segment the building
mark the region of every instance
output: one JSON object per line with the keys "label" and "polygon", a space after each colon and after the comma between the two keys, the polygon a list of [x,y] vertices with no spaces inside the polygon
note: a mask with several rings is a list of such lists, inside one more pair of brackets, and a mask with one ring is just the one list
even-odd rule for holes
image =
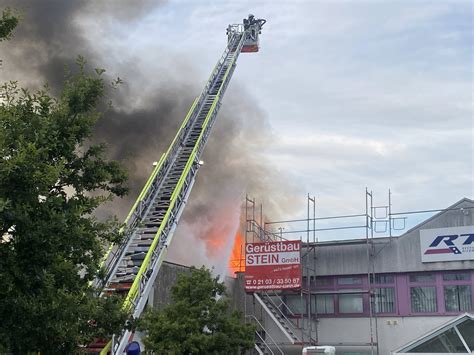
{"label": "building", "polygon": [[[302,276],[303,291],[273,291],[253,293],[245,293],[243,273],[238,273],[236,279],[226,280],[234,307],[243,311],[247,319],[257,325],[255,353],[301,354],[303,346],[311,344],[335,346],[337,355],[426,353],[443,353],[474,351],[474,201],[465,198],[397,237],[390,237],[338,240],[327,242],[303,243]],[[165,263],[156,281],[152,303],[158,308],[169,302],[169,290],[179,273],[186,272],[187,268],[180,265]]]}
{"label": "building", "polygon": [[[301,353],[302,345],[311,341],[321,345],[335,345],[338,354],[399,354],[410,343],[466,313],[466,329],[473,329],[462,340],[438,342],[445,353],[466,351],[464,341],[474,351],[474,324],[472,319],[474,310],[474,201],[465,198],[397,237],[348,240],[303,244],[303,292],[265,292],[247,296],[244,307],[247,313],[255,317],[265,330],[264,342],[271,348],[286,354]],[[423,348],[426,353],[439,352],[433,341]]]}

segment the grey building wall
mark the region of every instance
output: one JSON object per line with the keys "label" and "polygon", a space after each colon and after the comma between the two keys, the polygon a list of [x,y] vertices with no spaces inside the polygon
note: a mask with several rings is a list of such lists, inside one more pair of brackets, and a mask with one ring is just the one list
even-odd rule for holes
{"label": "grey building wall", "polygon": [[[230,297],[230,303],[233,310],[237,310],[241,312],[245,315],[246,314],[251,314],[247,312],[247,307],[252,307],[253,301],[253,297],[245,292],[243,280],[244,274],[240,272],[236,273],[237,278],[227,278],[225,283],[227,288],[227,292]],[[248,309],[252,309],[253,313],[253,307]]]}
{"label": "grey building wall", "polygon": [[[474,200],[464,199],[449,208],[470,207],[466,209],[441,212],[410,230],[400,237],[386,238],[374,238],[372,252],[376,273],[401,272],[409,272],[439,270],[474,269],[474,261],[458,261],[421,263],[420,238],[420,230],[449,227],[467,226],[474,225]],[[313,270],[315,265],[316,276],[333,275],[364,274],[368,271],[366,239],[362,240],[349,240],[333,242],[326,242],[316,243],[314,250],[304,261],[308,265],[303,268],[305,274],[307,269]]]}
{"label": "grey building wall", "polygon": [[[419,234],[420,229],[428,229],[474,225],[474,209],[467,209],[463,211],[444,211],[419,225],[401,236],[390,241],[386,238],[375,238],[373,251],[376,272],[380,273],[440,270],[474,269],[474,261],[422,263],[421,258]],[[367,274],[367,252],[365,240],[346,241],[317,243],[315,254],[307,258],[313,268],[313,257],[316,263],[316,276],[333,275]],[[371,349],[366,345],[370,341],[369,318],[323,318],[312,324],[313,328],[317,325],[320,345],[336,345],[339,355],[349,351],[364,353]],[[378,319],[377,324],[379,347],[379,354],[386,354],[449,320],[454,317],[430,316],[428,317],[382,317]],[[241,310],[245,314],[253,315],[264,324],[270,335],[283,346],[285,354],[301,354],[301,345],[290,346],[286,337],[270,317],[255,300],[252,295],[245,293],[242,274],[236,279],[226,279],[226,284],[233,308]],[[153,299],[149,302],[160,309],[170,302],[171,288],[180,273],[189,271],[189,267],[164,262],[154,286]],[[450,207],[474,207],[474,200],[464,199]]]}
{"label": "grey building wall", "polygon": [[[165,261],[162,265],[154,284],[152,293],[148,301],[149,304],[158,309],[162,309],[171,303],[171,290],[181,273],[190,273],[190,267]],[[236,282],[234,278],[226,277],[224,281],[227,289],[227,294],[229,295],[232,308],[240,310],[244,313],[245,309],[244,307],[245,301],[244,302],[245,293],[243,290],[243,286]]]}
{"label": "grey building wall", "polygon": [[189,272],[189,267],[177,264],[167,262],[163,262],[154,284],[154,288],[151,296],[148,301],[149,304],[158,309],[163,309],[167,305],[171,303],[171,289],[180,274]]}
{"label": "grey building wall", "polygon": [[[420,238],[420,230],[474,225],[474,200],[464,199],[449,208],[469,207],[462,211],[458,210],[449,210],[441,212],[410,230],[400,237],[396,238],[375,238],[372,252],[376,273],[382,273],[413,272],[447,270],[474,269],[474,261],[458,261],[425,263],[421,263]],[[322,276],[366,274],[368,269],[366,240],[345,240],[341,241],[316,243],[315,248],[315,254],[310,255],[306,260],[309,269],[316,269],[316,277]],[[317,320],[318,337],[320,345],[331,345],[336,346],[337,354],[360,353],[370,354],[370,319],[366,317],[338,317],[332,318],[326,317]],[[395,316],[377,318],[377,324],[373,323],[374,331],[378,332],[379,355],[388,355],[395,349],[422,335],[457,316],[430,316],[406,317]],[[262,321],[272,337],[282,344],[285,350],[285,354],[301,354],[301,346],[296,345],[290,346],[288,340],[274,323],[270,316],[259,307],[247,299],[246,304],[246,310],[251,312]],[[234,291],[244,293],[243,287]],[[253,305],[253,309],[249,307],[249,303]]]}

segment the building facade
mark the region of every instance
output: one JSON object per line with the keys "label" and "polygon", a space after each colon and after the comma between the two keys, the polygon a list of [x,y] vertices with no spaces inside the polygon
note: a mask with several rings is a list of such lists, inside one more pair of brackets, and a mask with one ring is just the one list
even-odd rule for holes
{"label": "building facade", "polygon": [[[295,292],[290,291],[252,295],[246,301],[246,312],[254,314],[264,326],[271,341],[277,343],[285,354],[301,353],[302,346],[310,339],[318,344],[336,346],[337,354],[351,355],[374,354],[390,354],[417,338],[461,315],[474,313],[474,201],[465,198],[411,229],[399,237],[350,240],[341,240],[303,245],[303,290]],[[446,344],[446,353],[457,351],[456,345]]]}
{"label": "building facade", "polygon": [[[383,238],[339,240],[303,245],[302,256],[302,291],[292,291],[245,293],[243,273],[235,279],[226,279],[234,308],[239,309],[246,315],[246,319],[255,323],[257,328],[255,353],[300,354],[307,343],[335,346],[337,355],[379,354],[384,355],[406,353],[404,349],[415,349],[421,339],[429,339],[420,345],[427,353],[463,353],[468,347],[474,354],[474,201],[465,198],[417,225],[399,237]],[[169,290],[179,273],[188,271],[186,267],[169,263],[163,265],[163,269],[156,281],[153,304],[160,308],[169,301]],[[452,324],[448,335],[437,335],[436,331],[451,322],[459,322],[462,316],[462,341],[456,338]],[[439,337],[432,341],[428,334]]]}

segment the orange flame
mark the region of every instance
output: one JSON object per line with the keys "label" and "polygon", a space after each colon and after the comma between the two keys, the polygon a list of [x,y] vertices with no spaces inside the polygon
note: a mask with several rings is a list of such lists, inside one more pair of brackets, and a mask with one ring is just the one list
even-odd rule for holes
{"label": "orange flame", "polygon": [[245,252],[244,250],[245,246],[245,242],[243,237],[240,231],[237,231],[234,239],[234,243],[231,254],[229,260],[229,265],[230,274],[234,277],[236,272],[245,272]]}

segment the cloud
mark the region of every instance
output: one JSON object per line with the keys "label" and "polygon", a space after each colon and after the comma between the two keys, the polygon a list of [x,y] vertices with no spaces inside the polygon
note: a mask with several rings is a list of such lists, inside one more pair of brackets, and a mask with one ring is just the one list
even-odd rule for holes
{"label": "cloud", "polygon": [[[228,23],[238,22],[250,12],[268,20],[261,37],[261,52],[254,55],[242,55],[205,154],[206,166],[200,171],[196,187],[216,191],[218,186],[231,186],[229,194],[235,196],[247,192],[265,201],[271,219],[305,215],[304,191],[318,196],[318,214],[332,214],[364,211],[363,189],[367,186],[383,199],[390,187],[398,210],[445,207],[464,196],[472,197],[473,190],[472,9],[469,1],[398,1],[388,2],[306,2],[249,2],[145,2],[143,9],[130,9],[132,1],[113,9],[109,2],[81,7],[75,3],[58,5],[66,30],[52,32],[51,43],[31,40],[25,52],[20,31],[13,41],[1,44],[7,53],[0,75],[3,79],[14,73],[21,79],[37,83],[62,71],[63,60],[83,51],[111,72],[125,77],[126,86],[116,104],[114,114],[101,129],[103,135],[124,130],[131,133],[121,137],[123,144],[111,147],[116,157],[124,154],[133,171],[134,186],[142,185],[150,165],[169,142],[169,133],[175,130],[194,97],[204,84],[225,43],[225,28]],[[192,193],[190,214],[203,206],[199,190]],[[139,143],[142,132],[133,128],[142,124],[148,136]],[[42,67],[52,56],[59,59],[55,65]],[[187,230],[178,232],[188,234],[197,219],[190,219]],[[145,158],[136,160],[141,144]],[[167,134],[153,136],[159,130]]]}
{"label": "cloud", "polygon": [[[107,1],[96,4],[92,2],[65,3],[61,1],[47,1],[33,4],[21,3],[26,9],[25,25],[8,46],[15,51],[9,51],[4,63],[9,63],[8,72],[2,73],[2,79],[16,76],[24,80],[23,84],[35,88],[45,81],[49,83],[53,93],[60,92],[64,75],[64,65],[72,62],[77,53],[84,55],[92,66],[105,66],[109,73],[116,73],[126,81],[118,91],[110,93],[114,106],[106,112],[94,131],[94,142],[105,142],[109,148],[109,157],[122,161],[129,173],[131,192],[127,198],[113,201],[97,212],[100,217],[113,213],[124,217],[151,172],[152,165],[166,149],[175,135],[193,100],[201,91],[201,79],[194,73],[198,71],[192,58],[182,56],[169,35],[170,27],[164,26],[157,32],[133,32],[132,28],[151,25],[147,19],[153,12],[166,17],[171,10],[162,1],[145,1],[137,8],[132,1],[117,6],[116,2]],[[266,203],[268,210],[274,213],[290,212],[296,189],[280,172],[269,165],[262,154],[271,138],[266,115],[253,98],[246,94],[246,89],[239,85],[230,87],[203,157],[207,164],[200,170],[196,183],[176,234],[168,259],[189,264],[204,262],[225,269],[236,231],[241,221],[240,210],[246,192],[253,194]],[[226,38],[223,33],[219,38],[219,54],[212,59],[215,64],[225,47]],[[276,188],[287,193],[269,197]],[[172,30],[180,29],[173,18],[170,22]],[[125,38],[119,38],[124,29],[129,29]],[[136,52],[130,51],[129,47],[138,46]],[[182,247],[184,245],[196,245],[191,249]],[[156,37],[150,33],[161,35]]]}

